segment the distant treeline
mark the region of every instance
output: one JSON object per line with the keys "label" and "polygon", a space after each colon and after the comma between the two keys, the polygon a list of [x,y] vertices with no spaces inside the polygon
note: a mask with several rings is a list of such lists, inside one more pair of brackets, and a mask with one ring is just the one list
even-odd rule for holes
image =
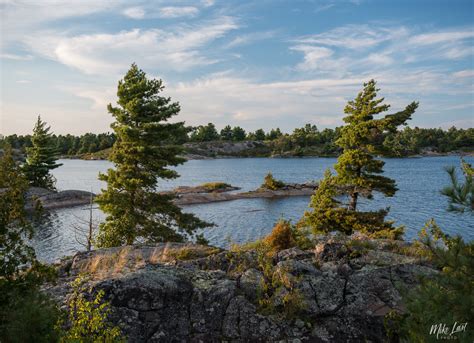
{"label": "distant treeline", "polygon": [[[265,132],[262,128],[250,133],[238,126],[232,127],[228,125],[219,132],[213,123],[208,124],[195,127],[187,127],[174,143],[182,144],[192,142],[231,141],[237,142],[242,141],[259,141],[268,143],[273,151],[281,153],[290,152],[294,155],[309,155],[313,153],[319,155],[334,155],[339,153],[334,141],[339,137],[340,128],[319,130],[315,125],[307,124],[301,128],[297,128],[290,134],[284,133],[278,128]],[[474,151],[474,128],[460,129],[453,127],[447,130],[431,128],[414,128],[406,127],[402,130],[394,133],[387,133],[383,138],[382,144],[391,155],[402,156],[417,154],[427,149],[442,153],[459,150]],[[103,133],[99,134],[87,133],[80,136],[69,135],[52,135],[59,155],[71,156],[97,152],[111,147],[116,139],[114,133]],[[27,147],[31,146],[31,135],[13,135],[1,138],[0,144],[9,143],[12,147],[23,151]]]}

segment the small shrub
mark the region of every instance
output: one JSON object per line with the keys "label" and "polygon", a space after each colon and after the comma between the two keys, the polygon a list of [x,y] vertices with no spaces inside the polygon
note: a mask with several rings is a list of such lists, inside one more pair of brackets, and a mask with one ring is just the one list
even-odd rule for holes
{"label": "small shrub", "polygon": [[264,182],[261,186],[261,188],[272,190],[277,190],[283,188],[285,185],[285,183],[279,180],[276,180],[273,176],[271,172],[270,172],[265,176],[264,181]]}
{"label": "small shrub", "polygon": [[209,191],[213,191],[220,190],[232,187],[231,185],[223,182],[208,182],[210,183],[205,183],[200,186],[202,187]]}
{"label": "small shrub", "polygon": [[[99,291],[91,301],[86,297],[91,294],[92,288],[86,286],[86,277],[80,276],[72,282],[73,292],[68,304],[69,311],[68,316],[68,329],[62,332],[61,342],[124,342],[125,340],[119,327],[115,326],[108,322],[111,311],[109,302],[103,301],[104,293],[103,289]],[[63,327],[63,321],[59,321],[57,325],[59,329]]]}
{"label": "small shrub", "polygon": [[290,248],[296,246],[296,243],[294,231],[289,222],[281,220],[275,226],[270,234],[263,239],[264,243],[269,246],[271,252],[276,252]]}
{"label": "small shrub", "polygon": [[202,245],[207,245],[205,246],[209,245],[209,241],[204,237],[203,233],[202,233],[195,235],[196,239],[195,237],[196,240],[196,243]]}

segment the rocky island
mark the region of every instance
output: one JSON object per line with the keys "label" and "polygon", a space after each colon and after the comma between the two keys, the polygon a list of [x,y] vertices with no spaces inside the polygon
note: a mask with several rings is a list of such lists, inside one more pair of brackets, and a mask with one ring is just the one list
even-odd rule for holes
{"label": "rocky island", "polygon": [[[89,275],[88,283],[95,293],[102,289],[112,308],[111,321],[122,329],[129,342],[381,342],[387,340],[384,318],[390,311],[404,312],[400,289],[415,285],[419,275],[430,275],[438,272],[426,261],[412,253],[411,244],[401,241],[375,240],[359,234],[350,237],[326,235],[315,238],[310,248],[302,249],[295,246],[273,252],[268,258],[267,265],[262,265],[259,249],[249,248],[232,249],[228,251],[206,246],[180,243],[165,243],[154,245],[119,247],[79,253],[58,265],[59,277],[56,284],[47,286],[46,291],[58,301],[64,304],[70,291],[69,282],[81,274]],[[276,280],[282,280],[278,287]]]}
{"label": "rocky island", "polygon": [[[254,198],[272,198],[294,196],[308,196],[312,194],[317,187],[317,183],[313,182],[309,182],[300,184],[296,183],[292,183],[286,184],[280,188],[274,190],[262,187],[252,191],[235,193],[232,192],[241,189],[221,182],[213,182],[197,186],[180,186],[171,191],[164,191],[163,194],[171,194],[175,196],[174,203],[181,206],[194,204],[198,204]],[[71,190],[55,191],[37,187],[31,187],[28,192],[27,197],[27,210],[31,211],[35,208],[36,204],[40,203],[42,208],[47,210],[72,207],[91,203],[91,197],[95,197],[95,193],[79,190]]]}

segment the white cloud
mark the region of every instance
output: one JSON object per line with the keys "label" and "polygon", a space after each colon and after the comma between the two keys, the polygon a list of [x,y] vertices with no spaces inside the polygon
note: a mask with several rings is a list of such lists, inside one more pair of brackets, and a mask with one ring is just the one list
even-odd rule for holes
{"label": "white cloud", "polygon": [[2,53],[1,55],[0,53],[0,58],[5,59],[21,61],[28,61],[33,59],[33,56],[31,55],[22,55],[14,54]]}
{"label": "white cloud", "polygon": [[331,46],[348,49],[362,49],[372,47],[389,40],[406,35],[407,31],[404,27],[394,28],[378,28],[367,25],[347,25],[319,34],[311,35],[299,38],[295,42],[302,44],[311,44]]}
{"label": "white cloud", "polygon": [[[474,55],[474,48],[471,42],[474,35],[474,30],[457,30],[442,32],[415,34],[414,30],[403,26],[395,27],[372,25],[347,25],[322,33],[306,36],[293,41],[296,45],[289,48],[303,53],[303,61],[297,65],[297,69],[302,70],[337,75],[350,75],[389,67],[403,69],[405,64],[412,64],[423,62],[432,64],[444,60],[459,60]],[[326,50],[321,49],[331,48],[331,54]]]}
{"label": "white cloud", "polygon": [[199,11],[196,7],[188,6],[177,7],[173,6],[168,6],[170,7],[164,7],[159,10],[160,15],[159,16],[163,18],[169,18],[188,17],[192,17],[196,16],[199,12]]}
{"label": "white cloud", "polygon": [[276,34],[276,31],[265,31],[263,32],[255,32],[248,34],[238,36],[231,41],[231,42],[226,45],[227,48],[232,48],[249,44],[259,41],[260,41],[273,38]]}
{"label": "white cloud", "polygon": [[377,65],[387,66],[392,64],[394,62],[393,58],[388,55],[389,54],[379,53],[373,53],[369,55],[367,59],[369,63],[373,63]]}
{"label": "white cloud", "polygon": [[469,78],[474,77],[474,70],[470,69],[471,70],[463,70],[456,72],[452,73],[453,77],[458,78]]}
{"label": "white cloud", "polygon": [[186,120],[188,124],[194,125],[210,121],[215,122],[219,127],[229,123],[242,125],[248,129],[255,129],[259,127],[268,127],[268,120],[278,124],[292,117],[292,122],[312,122],[325,126],[341,124],[342,110],[345,102],[342,94],[354,92],[361,84],[361,79],[293,81],[265,83],[257,82],[249,79],[227,75],[217,75],[189,82],[183,82],[176,85],[171,85],[166,89],[166,93],[171,95],[173,99],[179,100],[182,108],[182,119]]}
{"label": "white cloud", "polygon": [[423,45],[427,45],[443,43],[457,41],[472,38],[474,38],[474,31],[471,29],[464,31],[449,31],[432,33],[428,33],[416,35],[409,39],[409,43],[414,44]]}
{"label": "white cloud", "polygon": [[91,15],[105,11],[114,9],[121,4],[123,0],[70,0],[66,1],[62,0],[46,0],[36,1],[32,0],[22,1],[16,1],[12,0],[2,4],[1,13],[1,29],[0,50],[6,53],[10,46],[16,44],[26,37],[55,21],[69,18],[80,17]]}
{"label": "white cloud", "polygon": [[31,80],[17,80],[16,83],[21,84],[27,84],[31,83]]}
{"label": "white cloud", "polygon": [[303,52],[304,56],[304,62],[298,64],[297,68],[304,70],[308,70],[321,69],[327,66],[328,58],[334,54],[332,50],[324,47],[305,45],[298,45],[290,48],[296,51]]}
{"label": "white cloud", "polygon": [[145,15],[145,11],[143,8],[139,7],[132,7],[125,9],[122,13],[126,16],[133,19],[143,19]]}
{"label": "white cloud", "polygon": [[122,72],[130,63],[134,61],[144,68],[151,66],[165,68],[173,70],[185,70],[195,66],[215,63],[216,60],[205,56],[200,49],[214,40],[224,36],[229,31],[238,27],[233,18],[229,17],[222,17],[210,21],[202,22],[193,26],[183,26],[170,30],[151,29],[145,30],[136,29],[110,34],[88,34],[69,37],[65,37],[57,33],[42,32],[37,35],[31,36],[24,41],[34,52],[39,53],[48,58],[56,60],[71,67],[78,69],[87,74],[106,74]]}
{"label": "white cloud", "polygon": [[315,13],[319,13],[330,9],[331,8],[335,6],[335,3],[329,3],[327,4],[318,6],[314,11]]}

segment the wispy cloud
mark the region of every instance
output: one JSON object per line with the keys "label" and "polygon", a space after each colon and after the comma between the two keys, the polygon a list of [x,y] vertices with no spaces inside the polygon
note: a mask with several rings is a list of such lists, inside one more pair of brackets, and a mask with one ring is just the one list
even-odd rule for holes
{"label": "wispy cloud", "polygon": [[126,16],[133,19],[143,19],[145,15],[145,10],[141,7],[129,7],[131,8],[126,8],[122,13]]}
{"label": "wispy cloud", "polygon": [[322,5],[316,7],[314,11],[316,13],[325,12],[323,11],[329,10],[329,9],[334,7],[335,5],[335,3],[330,3]]}
{"label": "wispy cloud", "polygon": [[335,67],[335,63],[338,63],[338,60],[332,59],[334,52],[330,49],[325,47],[305,45],[298,45],[291,47],[291,51],[292,50],[304,53],[304,61],[298,64],[296,68],[303,70],[323,70],[332,69]]}
{"label": "wispy cloud", "polygon": [[[412,64],[424,61],[449,60],[465,58],[469,56],[474,56],[474,48],[472,42],[474,35],[474,30],[462,30],[417,34],[414,29],[403,26],[380,26],[375,24],[370,26],[366,25],[347,25],[325,32],[298,38],[293,42],[297,44],[289,48],[292,50],[302,52],[304,61],[297,65],[298,69],[308,71],[319,71],[332,72],[341,74],[341,71],[356,73],[391,66],[402,68],[403,64]],[[333,53],[328,53],[329,47]]]}
{"label": "wispy cloud", "polygon": [[275,31],[265,31],[263,32],[255,32],[243,35],[240,35],[236,37],[230,42],[225,46],[228,48],[233,48],[254,43],[260,41],[270,39],[275,37],[277,32]]}
{"label": "wispy cloud", "polygon": [[181,26],[168,30],[152,29],[144,30],[136,29],[110,34],[90,34],[66,37],[56,32],[51,33],[43,32],[25,39],[25,43],[35,52],[64,64],[78,69],[87,74],[104,74],[122,72],[133,60],[145,67],[157,64],[172,70],[185,70],[195,66],[215,63],[217,61],[200,52],[202,48],[214,40],[224,36],[228,32],[237,28],[237,23],[233,18],[224,16],[213,20],[205,21],[195,25]]}
{"label": "wispy cloud", "polygon": [[28,61],[33,59],[33,56],[28,54],[29,55],[22,55],[14,54],[2,53],[1,55],[0,53],[0,58],[4,59],[22,61]]}
{"label": "wispy cloud", "polygon": [[455,71],[452,75],[456,78],[470,78],[474,77],[474,70],[470,69],[468,70],[463,70],[456,72]]}
{"label": "wispy cloud", "polygon": [[469,30],[457,31],[447,31],[441,32],[427,33],[416,35],[410,38],[408,43],[420,45],[427,45],[443,43],[463,40],[471,38],[474,38],[474,32],[471,27]]}
{"label": "wispy cloud", "polygon": [[296,43],[303,44],[315,44],[350,49],[362,49],[375,46],[385,41],[388,41],[396,37],[406,36],[407,31],[404,27],[394,28],[385,28],[383,27],[377,28],[367,25],[347,25],[323,33],[305,36],[296,40]]}
{"label": "wispy cloud", "polygon": [[192,17],[196,16],[199,12],[198,8],[190,6],[174,7],[176,6],[171,6],[167,7],[164,7],[159,10],[160,14],[160,17],[165,18],[191,17]]}

